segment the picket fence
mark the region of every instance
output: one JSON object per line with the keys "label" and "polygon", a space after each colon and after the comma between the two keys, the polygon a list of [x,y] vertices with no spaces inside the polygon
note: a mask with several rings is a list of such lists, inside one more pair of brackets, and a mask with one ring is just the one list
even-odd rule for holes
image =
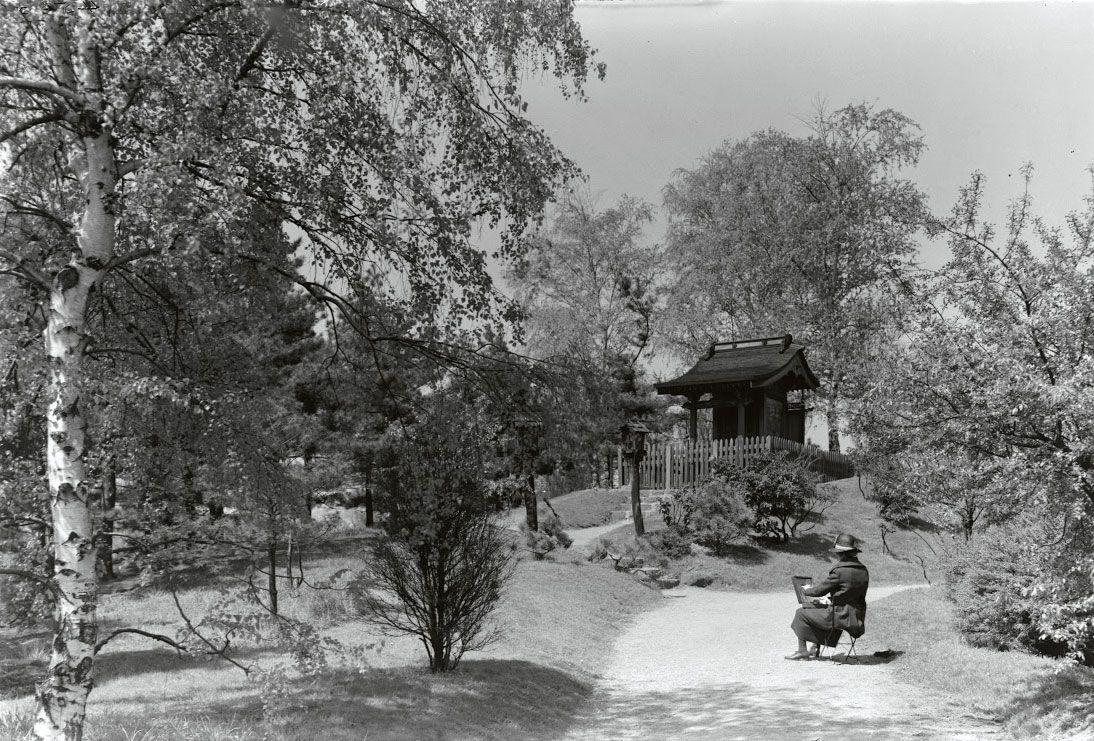
{"label": "picket fence", "polygon": [[[639,465],[641,487],[645,489],[676,489],[702,480],[709,475],[712,461],[726,458],[743,467],[754,455],[774,450],[785,450],[796,456],[807,456],[811,469],[826,480],[845,478],[853,475],[853,467],[849,456],[822,450],[817,447],[773,436],[724,439],[689,441],[685,440],[647,441],[645,458]],[[630,484],[632,468],[630,461],[623,456],[622,449],[617,449],[616,479],[622,487]]]}

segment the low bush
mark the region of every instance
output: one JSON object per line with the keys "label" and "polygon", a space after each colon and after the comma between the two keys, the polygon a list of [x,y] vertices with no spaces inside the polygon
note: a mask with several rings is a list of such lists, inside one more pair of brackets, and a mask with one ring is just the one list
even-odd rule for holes
{"label": "low bush", "polygon": [[674,545],[679,549],[679,540],[688,540],[710,548],[715,555],[724,555],[728,547],[745,535],[753,519],[752,514],[737,490],[722,480],[712,478],[695,487],[679,490],[670,497],[661,501],[661,511],[668,530],[673,531],[677,540]]}
{"label": "low bush", "polygon": [[1080,557],[1070,566],[1060,563],[1054,547],[1064,540],[1083,542],[1069,544],[1076,548],[1089,548],[1089,536],[1079,524],[1062,533],[1054,531],[1051,518],[1026,515],[1007,524],[986,529],[949,555],[946,577],[948,593],[955,605],[958,628],[971,645],[1007,650],[1024,648],[1055,657],[1068,656],[1087,665],[1094,665],[1094,606],[1090,605],[1091,575]]}
{"label": "low bush", "polygon": [[522,523],[521,530],[526,545],[536,559],[543,559],[553,550],[569,548],[572,544],[572,539],[563,529],[561,521],[558,517],[552,514],[540,519],[538,530],[532,530]]}
{"label": "low bush", "polygon": [[650,537],[650,543],[658,552],[670,559],[679,560],[691,555],[692,540],[675,528],[666,528],[655,532]]}
{"label": "low bush", "polygon": [[[986,532],[958,549],[950,555],[945,576],[948,595],[955,605],[957,628],[971,645],[1004,650],[1036,646],[1040,633],[1036,621],[1040,610],[1036,601],[1023,596],[1038,580],[1039,563],[1031,555],[1028,542],[1023,538],[1015,538],[1010,528],[1001,528],[990,536]],[[1059,654],[1049,646],[1041,645],[1040,650]]]}
{"label": "low bush", "polygon": [[718,459],[712,466],[712,478],[721,482],[742,495],[745,503],[752,513],[754,529],[783,543],[796,538],[800,531],[811,530],[814,524],[804,526],[814,515],[822,513],[836,498],[827,486],[818,486],[816,475],[810,471],[810,460],[804,456],[793,456],[785,451],[770,451],[751,456],[743,467],[728,459]]}

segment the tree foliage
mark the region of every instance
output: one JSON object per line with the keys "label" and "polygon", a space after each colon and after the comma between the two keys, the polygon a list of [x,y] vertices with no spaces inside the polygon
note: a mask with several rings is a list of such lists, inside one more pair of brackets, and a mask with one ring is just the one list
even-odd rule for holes
{"label": "tree foliage", "polygon": [[1012,202],[1002,231],[983,221],[984,178],[976,173],[947,218],[935,220],[934,229],[948,237],[953,258],[923,290],[903,341],[895,345],[857,412],[855,425],[879,452],[889,451],[901,460],[899,481],[925,511],[938,506],[965,518],[966,535],[993,538],[991,525],[1008,522],[1019,513],[1050,523],[1055,534],[1040,561],[1046,568],[1034,585],[1023,584],[1026,596],[1036,593],[1040,608],[1035,620],[1042,633],[1067,641],[1073,657],[1082,657],[1090,644],[1091,563],[1088,546],[1094,494],[1092,443],[1090,334],[1094,276],[1094,200],[1088,198],[1084,209],[1068,216],[1066,228],[1053,228],[1035,215],[1030,189],[1032,170],[1027,166],[1023,193]]}
{"label": "tree foliage", "polygon": [[553,406],[557,416],[564,412],[571,433],[570,448],[583,451],[582,468],[590,469],[599,482],[602,460],[607,460],[617,444],[620,426],[629,419],[643,419],[652,424],[665,405],[654,398],[645,377],[645,364],[656,341],[661,310],[663,256],[661,246],[650,243],[644,233],[653,218],[650,205],[625,195],[612,206],[601,207],[594,196],[572,189],[558,203],[548,224],[533,236],[527,256],[506,274],[525,315],[525,342],[537,358],[557,365],[566,377],[565,403]]}
{"label": "tree foliage", "polygon": [[896,111],[854,104],[832,113],[820,112],[810,121],[811,133],[799,138],[777,130],[761,131],[739,142],[727,142],[709,154],[696,169],[679,171],[665,190],[665,205],[670,216],[668,252],[674,259],[675,282],[670,295],[670,317],[666,324],[675,345],[692,356],[726,337],[769,336],[790,332],[807,343],[831,412],[828,425],[839,432],[840,399],[858,394],[857,384],[876,349],[885,343],[900,311],[892,290],[909,270],[915,249],[913,238],[922,221],[922,193],[899,172],[916,164],[924,146],[915,123]]}

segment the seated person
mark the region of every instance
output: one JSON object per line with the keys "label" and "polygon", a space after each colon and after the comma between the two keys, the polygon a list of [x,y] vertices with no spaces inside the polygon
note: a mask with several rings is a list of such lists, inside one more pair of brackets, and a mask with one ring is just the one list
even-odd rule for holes
{"label": "seated person", "polygon": [[[839,534],[831,551],[838,557],[838,561],[828,574],[827,578],[818,584],[802,589],[805,595],[813,597],[829,596],[831,605],[825,607],[818,601],[811,606],[802,606],[796,612],[791,627],[798,639],[798,650],[785,658],[791,660],[809,659],[819,655],[821,643],[833,647],[837,645],[843,629],[856,639],[863,634],[866,605],[865,599],[869,583],[868,569],[857,559],[859,551],[855,538],[848,534]],[[813,643],[813,650],[807,649],[807,643]]]}

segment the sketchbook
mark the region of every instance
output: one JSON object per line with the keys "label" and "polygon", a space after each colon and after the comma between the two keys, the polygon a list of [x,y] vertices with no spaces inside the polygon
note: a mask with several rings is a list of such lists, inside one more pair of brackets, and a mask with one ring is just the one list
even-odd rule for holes
{"label": "sketchbook", "polygon": [[812,585],[812,577],[804,576],[792,576],[791,578],[796,598],[799,604],[812,604],[813,598],[805,595],[803,590]]}

